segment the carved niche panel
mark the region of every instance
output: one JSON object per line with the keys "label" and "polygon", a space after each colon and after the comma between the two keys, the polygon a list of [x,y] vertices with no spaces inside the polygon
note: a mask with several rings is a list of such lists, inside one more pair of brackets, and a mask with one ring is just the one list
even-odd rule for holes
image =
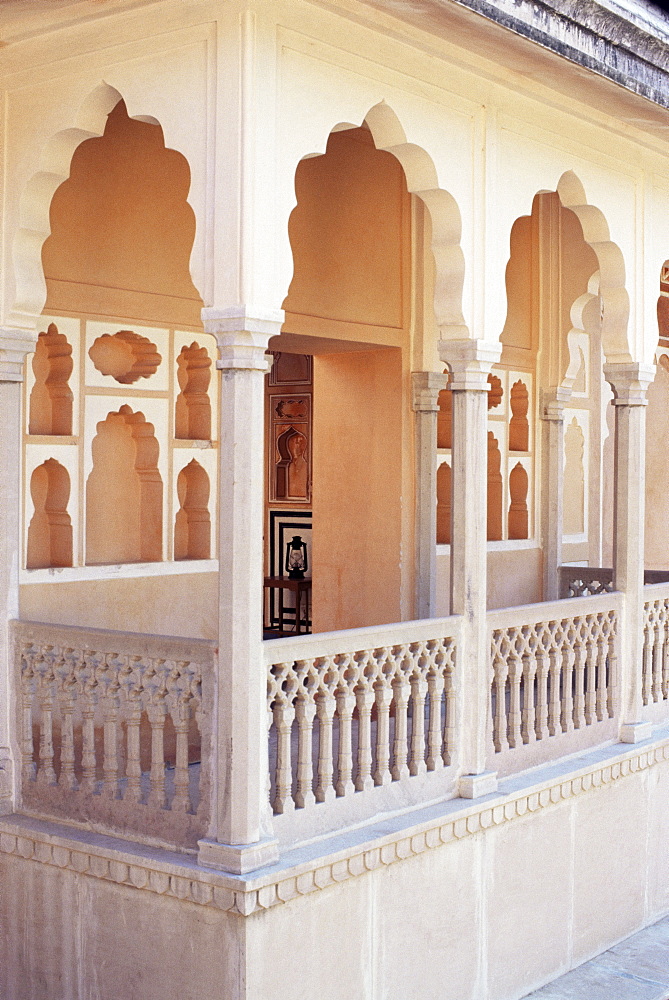
{"label": "carved niche panel", "polygon": [[268,488],[267,492],[269,503],[307,505],[311,502],[312,424],[312,356],[281,352],[273,352],[274,361],[266,382],[268,462]]}

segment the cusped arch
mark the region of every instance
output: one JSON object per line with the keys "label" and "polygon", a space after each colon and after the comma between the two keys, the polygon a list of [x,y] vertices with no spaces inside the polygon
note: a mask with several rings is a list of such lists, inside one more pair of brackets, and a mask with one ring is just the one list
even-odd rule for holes
{"label": "cusped arch", "polygon": [[567,171],[559,179],[556,190],[563,207],[573,212],[579,220],[585,242],[589,244],[596,256],[599,264],[598,281],[598,293],[601,300],[601,332],[602,346],[607,363],[632,361],[628,336],[628,324],[630,308],[629,296],[625,286],[625,266],[622,251],[611,239],[608,224],[602,211],[594,205],[588,204],[584,187],[574,171]]}
{"label": "cusped arch", "polygon": [[[462,296],[464,280],[464,255],[460,244],[462,227],[460,211],[455,198],[447,191],[439,186],[436,167],[430,155],[423,147],[407,141],[406,134],[397,115],[386,102],[382,101],[369,110],[359,126],[352,122],[341,122],[332,127],[324,137],[320,148],[302,156],[302,160],[326,154],[328,138],[332,133],[364,126],[368,127],[377,150],[390,153],[398,160],[404,172],[408,192],[420,198],[426,207],[431,219],[431,248],[435,263],[434,309],[437,327],[442,338],[455,339],[469,338],[470,334],[465,322],[462,310]],[[297,207],[295,202],[289,221],[289,227]]]}
{"label": "cusped arch", "polygon": [[[40,168],[26,183],[19,201],[19,225],[13,241],[13,257],[15,280],[15,300],[8,317],[9,324],[24,328],[30,323],[36,325],[46,300],[46,283],[42,263],[42,248],[51,231],[50,220],[50,208],[55,191],[69,178],[71,162],[77,148],[86,140],[101,137],[105,130],[108,116],[124,97],[117,89],[103,82],[88,95],[81,105],[74,125],[55,134],[46,142],[40,160]],[[152,115],[133,115],[134,120],[162,127]]]}

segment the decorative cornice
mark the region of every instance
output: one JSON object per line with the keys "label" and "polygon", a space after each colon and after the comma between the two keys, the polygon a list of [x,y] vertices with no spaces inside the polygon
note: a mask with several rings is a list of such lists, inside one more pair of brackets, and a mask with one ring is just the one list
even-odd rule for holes
{"label": "decorative cornice", "polygon": [[647,405],[647,390],[655,375],[655,366],[636,362],[624,362],[620,363],[606,363],[603,367],[604,377],[611,387],[614,395],[614,405],[625,406],[642,406]]}
{"label": "decorative cornice", "polygon": [[554,772],[552,776],[538,781],[519,774],[500,782],[499,791],[476,801],[453,799],[406,816],[385,821],[385,827],[397,827],[384,835],[366,841],[364,829],[354,831],[358,841],[335,848],[345,834],[332,838],[335,850],[305,859],[305,847],[294,852],[301,860],[294,864],[288,851],[281,862],[246,876],[235,876],[199,867],[191,857],[149,848],[17,814],[0,819],[0,852],[143,890],[207,906],[246,917],[273,906],[384,867],[540,811],[581,794],[588,793],[669,760],[669,735],[665,729],[663,737],[652,746],[642,745],[620,752],[620,744],[592,751],[598,759],[571,772],[560,772],[564,762],[558,760],[542,769]]}
{"label": "decorative cornice", "polygon": [[439,355],[442,361],[449,366],[451,373],[450,388],[454,391],[467,390],[488,392],[490,388],[488,377],[494,364],[500,360],[502,345],[498,342],[492,343],[474,339],[442,340],[438,342]]}

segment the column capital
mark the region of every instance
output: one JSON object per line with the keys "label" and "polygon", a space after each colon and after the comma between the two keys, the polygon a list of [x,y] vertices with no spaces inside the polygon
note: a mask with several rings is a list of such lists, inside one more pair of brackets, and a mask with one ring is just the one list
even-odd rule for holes
{"label": "column capital", "polygon": [[544,389],[541,392],[541,418],[547,420],[559,421],[563,419],[565,405],[569,400],[571,396],[571,390],[563,386]]}
{"label": "column capital", "polygon": [[428,371],[429,372],[412,372],[412,403],[414,411],[421,411],[434,412],[438,411],[438,394],[448,386],[448,374]]}
{"label": "column capital", "polygon": [[473,339],[459,339],[457,340],[440,340],[438,345],[440,358],[448,365],[452,373],[450,387],[453,391],[464,390],[489,391],[488,377],[494,364],[499,361],[502,345]]}
{"label": "column capital", "polygon": [[642,406],[647,404],[647,391],[648,387],[655,377],[655,366],[637,362],[623,362],[621,363],[606,363],[603,367],[604,375],[614,394],[614,405],[623,406]]}
{"label": "column capital", "polygon": [[0,327],[0,381],[21,382],[24,378],[24,362],[27,355],[35,350],[37,335],[33,332],[16,328]]}
{"label": "column capital", "polygon": [[208,308],[202,309],[202,318],[205,331],[215,337],[219,351],[219,360],[216,367],[223,370],[256,370],[265,373],[268,369],[268,361],[266,353],[270,337],[280,334],[284,316],[283,310],[267,310],[246,306],[236,306],[224,309]]}

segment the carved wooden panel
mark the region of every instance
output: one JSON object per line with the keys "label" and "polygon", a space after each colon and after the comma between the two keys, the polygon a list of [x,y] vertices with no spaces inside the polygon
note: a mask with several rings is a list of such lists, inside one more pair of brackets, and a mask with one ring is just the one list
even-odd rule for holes
{"label": "carved wooden panel", "polygon": [[274,352],[274,361],[267,379],[267,439],[268,443],[267,464],[268,475],[267,492],[269,503],[308,505],[311,501],[312,423],[312,357],[305,355],[293,355],[282,352]]}

